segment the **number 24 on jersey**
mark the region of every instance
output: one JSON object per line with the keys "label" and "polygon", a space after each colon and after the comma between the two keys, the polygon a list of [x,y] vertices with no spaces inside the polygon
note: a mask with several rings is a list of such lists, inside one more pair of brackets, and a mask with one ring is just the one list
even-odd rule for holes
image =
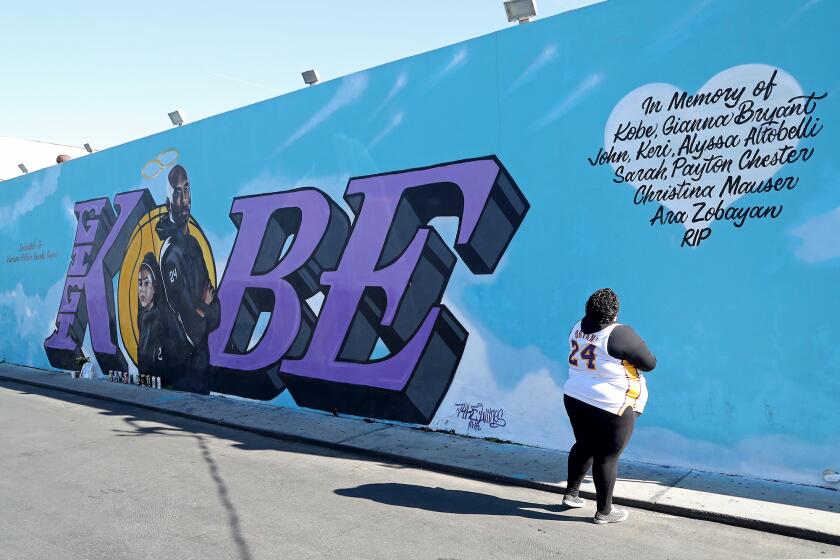
{"label": "number 24 on jersey", "polygon": [[596,362],[595,347],[593,344],[589,344],[581,350],[579,345],[576,340],[571,340],[571,352],[568,359],[570,365],[577,367],[579,363],[578,356],[579,351],[579,357],[586,362],[586,368],[590,370],[596,370]]}

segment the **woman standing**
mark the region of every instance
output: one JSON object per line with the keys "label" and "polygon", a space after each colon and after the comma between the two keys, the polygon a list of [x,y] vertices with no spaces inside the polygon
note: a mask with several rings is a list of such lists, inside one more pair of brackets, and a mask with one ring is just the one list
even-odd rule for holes
{"label": "woman standing", "polygon": [[617,474],[617,461],[630,439],[636,418],[642,413],[648,396],[645,379],[639,371],[652,371],[656,365],[656,359],[639,336],[628,326],[616,323],[620,304],[616,295],[609,287],[594,292],[586,302],[585,315],[573,328],[569,336],[569,377],[564,388],[564,404],[571,422],[576,441],[569,453],[567,489],[562,504],[571,507],[584,507],[585,501],[578,496],[580,484],[591,467],[597,498],[597,511],[593,521],[598,524],[624,521],[628,516],[628,511],[612,507],[612,496]]}

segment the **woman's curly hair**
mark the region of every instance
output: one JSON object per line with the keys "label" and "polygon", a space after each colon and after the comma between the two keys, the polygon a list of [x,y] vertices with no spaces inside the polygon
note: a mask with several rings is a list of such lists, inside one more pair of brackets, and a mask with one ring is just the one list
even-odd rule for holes
{"label": "woman's curly hair", "polygon": [[609,288],[604,288],[596,291],[588,298],[585,309],[586,315],[595,321],[600,324],[609,323],[614,322],[619,310],[619,301],[617,295]]}

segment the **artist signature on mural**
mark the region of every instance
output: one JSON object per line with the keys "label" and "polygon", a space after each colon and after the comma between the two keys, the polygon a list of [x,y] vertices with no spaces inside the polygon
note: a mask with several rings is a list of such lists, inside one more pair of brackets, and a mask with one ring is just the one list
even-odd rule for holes
{"label": "artist signature on mural", "polygon": [[469,421],[469,428],[480,432],[482,423],[487,425],[492,428],[502,427],[506,426],[506,422],[504,418],[504,410],[500,409],[484,408],[483,403],[478,403],[474,405],[470,403],[455,403],[458,417]]}
{"label": "artist signature on mural", "polygon": [[58,254],[54,251],[42,250],[44,243],[40,240],[19,243],[18,253],[14,255],[8,255],[6,258],[6,263],[9,264],[23,263],[37,261],[52,260],[56,258]]}

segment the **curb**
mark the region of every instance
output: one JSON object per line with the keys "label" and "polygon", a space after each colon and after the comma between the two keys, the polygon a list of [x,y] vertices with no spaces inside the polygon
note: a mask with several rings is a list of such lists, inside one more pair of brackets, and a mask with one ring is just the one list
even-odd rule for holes
{"label": "curb", "polygon": [[[58,386],[32,379],[23,379],[0,372],[0,380],[22,384],[135,407],[255,434],[274,439],[319,446],[344,452],[380,459],[433,471],[494,483],[533,489],[560,495],[564,488],[545,483],[512,477],[495,473],[414,458],[378,450],[357,447],[341,442],[332,442],[304,436],[238,424],[223,419],[158,407],[153,405],[89,391]],[[619,497],[612,498],[614,503],[645,510],[688,518],[715,522],[738,527],[840,546],[840,536],[810,529],[700,509]],[[581,497],[594,500],[595,493],[581,490]]]}

